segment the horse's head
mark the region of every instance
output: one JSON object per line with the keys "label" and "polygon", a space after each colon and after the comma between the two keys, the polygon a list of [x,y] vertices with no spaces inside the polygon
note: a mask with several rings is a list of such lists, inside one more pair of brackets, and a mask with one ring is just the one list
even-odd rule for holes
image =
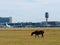
{"label": "horse's head", "polygon": [[32,31],[31,36],[33,36],[34,32],[33,33]]}

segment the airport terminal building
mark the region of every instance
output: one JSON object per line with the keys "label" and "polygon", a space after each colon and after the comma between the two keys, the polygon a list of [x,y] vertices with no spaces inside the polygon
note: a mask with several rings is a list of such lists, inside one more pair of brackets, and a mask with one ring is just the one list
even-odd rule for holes
{"label": "airport terminal building", "polygon": [[60,27],[60,22],[58,21],[48,21],[46,24],[46,21],[42,22],[32,23],[34,22],[24,22],[16,23],[12,23],[12,17],[0,17],[0,28],[4,28],[9,27],[7,25],[11,26],[11,27],[15,28],[28,27]]}
{"label": "airport terminal building", "polygon": [[5,27],[6,23],[8,23],[6,24],[12,23],[12,17],[0,17],[0,27]]}
{"label": "airport terminal building", "polygon": [[12,23],[12,17],[0,17],[0,23]]}

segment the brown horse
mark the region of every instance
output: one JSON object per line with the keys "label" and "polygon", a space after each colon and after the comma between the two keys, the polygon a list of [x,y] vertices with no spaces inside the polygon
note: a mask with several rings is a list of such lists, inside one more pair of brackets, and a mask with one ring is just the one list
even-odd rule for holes
{"label": "brown horse", "polygon": [[31,35],[32,37],[35,33],[35,39],[37,35],[38,37],[39,39],[39,35],[43,35],[40,37],[43,37],[44,33],[44,31],[42,30],[39,31],[37,30],[31,33]]}

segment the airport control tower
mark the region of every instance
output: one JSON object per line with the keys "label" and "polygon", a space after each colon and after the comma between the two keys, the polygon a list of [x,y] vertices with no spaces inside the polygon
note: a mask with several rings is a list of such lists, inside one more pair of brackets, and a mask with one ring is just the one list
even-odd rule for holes
{"label": "airport control tower", "polygon": [[45,12],[46,24],[48,21],[49,16],[48,12]]}

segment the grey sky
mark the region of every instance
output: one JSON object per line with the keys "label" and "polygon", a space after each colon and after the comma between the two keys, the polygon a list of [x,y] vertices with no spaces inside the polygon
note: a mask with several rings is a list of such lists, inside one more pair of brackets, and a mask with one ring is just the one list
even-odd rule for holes
{"label": "grey sky", "polygon": [[38,22],[45,21],[45,17],[44,16],[46,15],[44,15],[46,11],[49,12],[49,21],[60,21],[60,0],[0,0],[0,16],[3,17],[7,17],[12,16],[13,18],[13,22]]}

